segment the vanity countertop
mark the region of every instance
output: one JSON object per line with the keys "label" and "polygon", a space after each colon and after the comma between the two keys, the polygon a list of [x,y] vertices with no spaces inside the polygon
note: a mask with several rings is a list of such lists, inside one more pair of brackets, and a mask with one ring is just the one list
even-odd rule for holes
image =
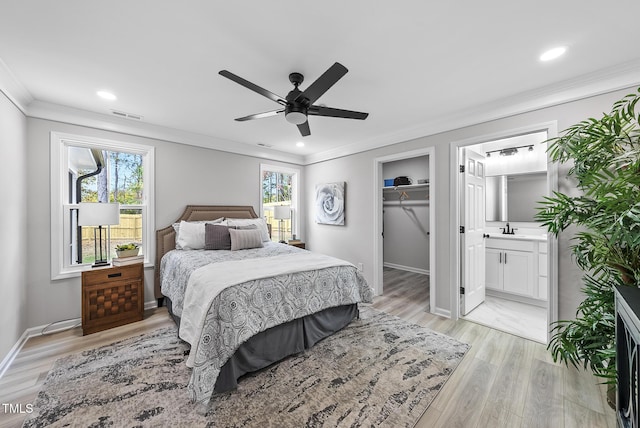
{"label": "vanity countertop", "polygon": [[487,238],[494,239],[520,240],[546,242],[547,240],[547,234],[541,235],[514,234],[489,233]]}

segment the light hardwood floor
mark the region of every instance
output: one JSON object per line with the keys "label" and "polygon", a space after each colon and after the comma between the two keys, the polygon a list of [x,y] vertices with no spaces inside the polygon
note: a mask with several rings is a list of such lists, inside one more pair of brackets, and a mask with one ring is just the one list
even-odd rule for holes
{"label": "light hardwood floor", "polygon": [[[615,414],[604,401],[604,389],[592,375],[554,363],[543,345],[463,320],[453,321],[430,314],[424,310],[428,305],[428,289],[423,275],[385,269],[385,295],[376,297],[373,307],[469,343],[472,347],[419,422],[416,427],[492,427],[526,428],[533,427],[558,428],[590,427],[615,428]],[[143,321],[83,337],[79,328],[46,336],[29,339],[8,370],[0,380],[0,402],[25,405],[33,401],[54,361],[63,356],[104,345],[164,326],[172,323],[165,308],[146,311]],[[26,416],[18,414],[7,415],[0,406],[0,427],[19,427]]]}

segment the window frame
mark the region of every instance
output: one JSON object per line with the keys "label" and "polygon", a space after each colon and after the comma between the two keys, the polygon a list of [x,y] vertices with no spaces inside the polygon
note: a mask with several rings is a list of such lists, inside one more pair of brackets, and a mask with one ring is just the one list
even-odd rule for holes
{"label": "window frame", "polygon": [[131,207],[142,210],[143,216],[143,236],[144,260],[145,267],[153,266],[152,261],[155,255],[154,174],[154,162],[155,147],[128,142],[56,132],[50,132],[50,149],[51,157],[50,178],[51,210],[51,279],[55,280],[80,276],[83,271],[92,270],[91,265],[71,265],[70,255],[65,249],[70,243],[68,231],[70,208],[77,208],[77,204],[69,204],[69,191],[68,146],[76,147],[97,148],[104,150],[132,153],[141,155],[143,160],[143,179],[144,187],[142,204],[133,206],[125,205],[121,209]]}
{"label": "window frame", "polygon": [[293,222],[292,232],[291,233],[299,237],[300,223],[300,178],[301,170],[296,168],[260,163],[259,184],[259,204],[260,206],[259,211],[261,218],[265,217],[263,202],[262,186],[263,182],[263,173],[266,171],[290,174],[292,175],[292,185],[293,189],[291,199],[291,208],[293,212],[292,218]]}

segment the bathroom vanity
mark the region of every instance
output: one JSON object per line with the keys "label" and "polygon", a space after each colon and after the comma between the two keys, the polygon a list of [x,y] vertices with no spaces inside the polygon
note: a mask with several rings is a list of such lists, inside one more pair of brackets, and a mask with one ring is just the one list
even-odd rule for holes
{"label": "bathroom vanity", "polygon": [[503,298],[546,307],[547,303],[547,241],[545,235],[490,234],[485,240],[486,256],[485,260],[486,266],[485,274],[487,294]]}

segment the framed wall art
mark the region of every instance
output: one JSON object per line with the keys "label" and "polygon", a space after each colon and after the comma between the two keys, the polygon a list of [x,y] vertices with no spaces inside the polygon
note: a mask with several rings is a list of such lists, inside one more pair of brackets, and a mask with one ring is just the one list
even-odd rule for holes
{"label": "framed wall art", "polygon": [[345,182],[337,182],[335,183],[326,183],[316,185],[315,208],[315,220],[317,224],[340,225],[345,225]]}

